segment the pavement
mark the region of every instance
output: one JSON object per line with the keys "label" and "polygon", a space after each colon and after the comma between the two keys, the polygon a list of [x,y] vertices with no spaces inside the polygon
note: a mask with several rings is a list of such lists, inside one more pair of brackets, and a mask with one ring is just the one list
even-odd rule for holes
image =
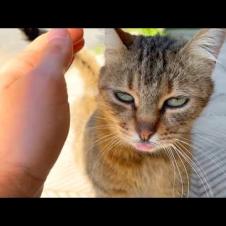
{"label": "pavement", "polygon": [[[220,64],[217,65],[213,74],[213,79],[215,83],[215,90],[213,95],[209,104],[201,116],[195,124],[193,140],[195,145],[199,147],[194,150],[195,154],[195,159],[199,162],[208,163],[208,167],[204,171],[203,177],[207,182],[207,186],[213,186],[216,191],[212,191],[212,196],[216,197],[226,197],[226,186],[224,181],[226,181],[226,43],[225,43],[220,53],[219,60]],[[84,174],[81,171],[74,163],[74,155],[71,147],[74,134],[70,129],[69,135],[66,141],[61,154],[49,175],[45,184],[42,197],[93,197],[93,190]],[[0,29],[0,66],[9,60],[13,56],[25,48],[27,42],[19,30],[15,29]],[[78,72],[75,68],[71,68],[66,76],[69,95],[69,102],[72,103],[76,97],[82,95],[82,81],[78,74]],[[103,43],[103,29],[85,29],[86,48],[92,48]],[[193,185],[191,197],[202,197],[211,196],[207,194],[211,189],[206,189],[205,184],[202,177],[197,176],[197,172],[193,172],[192,181]],[[211,185],[211,181],[214,175],[218,178],[214,185]]]}

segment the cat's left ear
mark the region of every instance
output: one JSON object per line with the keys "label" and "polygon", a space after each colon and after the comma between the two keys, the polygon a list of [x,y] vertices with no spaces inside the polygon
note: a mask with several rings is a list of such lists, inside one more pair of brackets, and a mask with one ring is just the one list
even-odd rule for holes
{"label": "cat's left ear", "polygon": [[202,29],[193,37],[191,41],[188,42],[182,50],[182,51],[186,51],[190,56],[194,57],[194,59],[198,59],[197,58],[205,60],[206,59],[216,62],[217,60],[218,55],[223,44],[226,36],[226,29],[219,29],[212,28],[208,29]]}
{"label": "cat's left ear", "polygon": [[121,29],[117,28],[113,29],[105,29],[105,58],[107,62],[112,62],[110,61],[118,60],[118,56],[124,51],[125,51],[132,45],[134,40],[134,36],[126,32]]}

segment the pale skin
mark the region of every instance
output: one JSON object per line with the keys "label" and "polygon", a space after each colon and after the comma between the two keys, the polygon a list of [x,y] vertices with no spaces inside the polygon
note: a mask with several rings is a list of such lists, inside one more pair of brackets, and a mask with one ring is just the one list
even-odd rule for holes
{"label": "pale skin", "polygon": [[64,74],[72,62],[74,54],[84,46],[83,29],[53,29],[53,30],[41,36],[34,41],[21,53],[0,69],[0,123],[1,127],[0,132],[0,197],[40,197],[44,183],[50,171],[57,159],[60,153],[68,134],[70,118],[67,92]]}

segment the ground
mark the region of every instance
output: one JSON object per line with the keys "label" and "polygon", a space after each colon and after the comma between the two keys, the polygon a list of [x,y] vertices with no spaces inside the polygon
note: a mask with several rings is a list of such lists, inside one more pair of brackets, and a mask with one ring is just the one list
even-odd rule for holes
{"label": "ground", "polygon": [[[195,197],[215,196],[216,197],[226,197],[226,171],[226,88],[226,74],[225,70],[226,64],[226,42],[219,57],[219,61],[213,74],[213,78],[215,82],[215,91],[209,104],[202,115],[197,122],[194,129],[194,144],[199,147],[195,151],[194,161],[199,167],[194,166],[190,196]],[[42,197],[79,197],[92,196],[92,191],[89,186],[86,179],[76,167],[74,163],[73,151],[71,148],[71,143],[73,136],[72,130],[70,132],[61,154],[46,181]],[[15,29],[0,29],[0,66],[9,59],[24,48],[27,44],[19,30]],[[69,95],[69,102],[72,103],[75,97],[82,94],[82,84],[80,78],[72,75],[78,72],[72,68],[66,76]],[[86,48],[94,48],[99,43],[103,43],[103,29],[85,29]]]}

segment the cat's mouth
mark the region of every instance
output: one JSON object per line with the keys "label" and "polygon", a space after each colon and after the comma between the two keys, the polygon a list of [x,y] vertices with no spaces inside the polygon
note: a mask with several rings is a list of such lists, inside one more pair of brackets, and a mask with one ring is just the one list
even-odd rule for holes
{"label": "cat's mouth", "polygon": [[157,145],[158,144],[156,144],[152,142],[148,141],[149,142],[137,142],[132,145],[134,146],[136,150],[143,152],[153,152],[153,151]]}

